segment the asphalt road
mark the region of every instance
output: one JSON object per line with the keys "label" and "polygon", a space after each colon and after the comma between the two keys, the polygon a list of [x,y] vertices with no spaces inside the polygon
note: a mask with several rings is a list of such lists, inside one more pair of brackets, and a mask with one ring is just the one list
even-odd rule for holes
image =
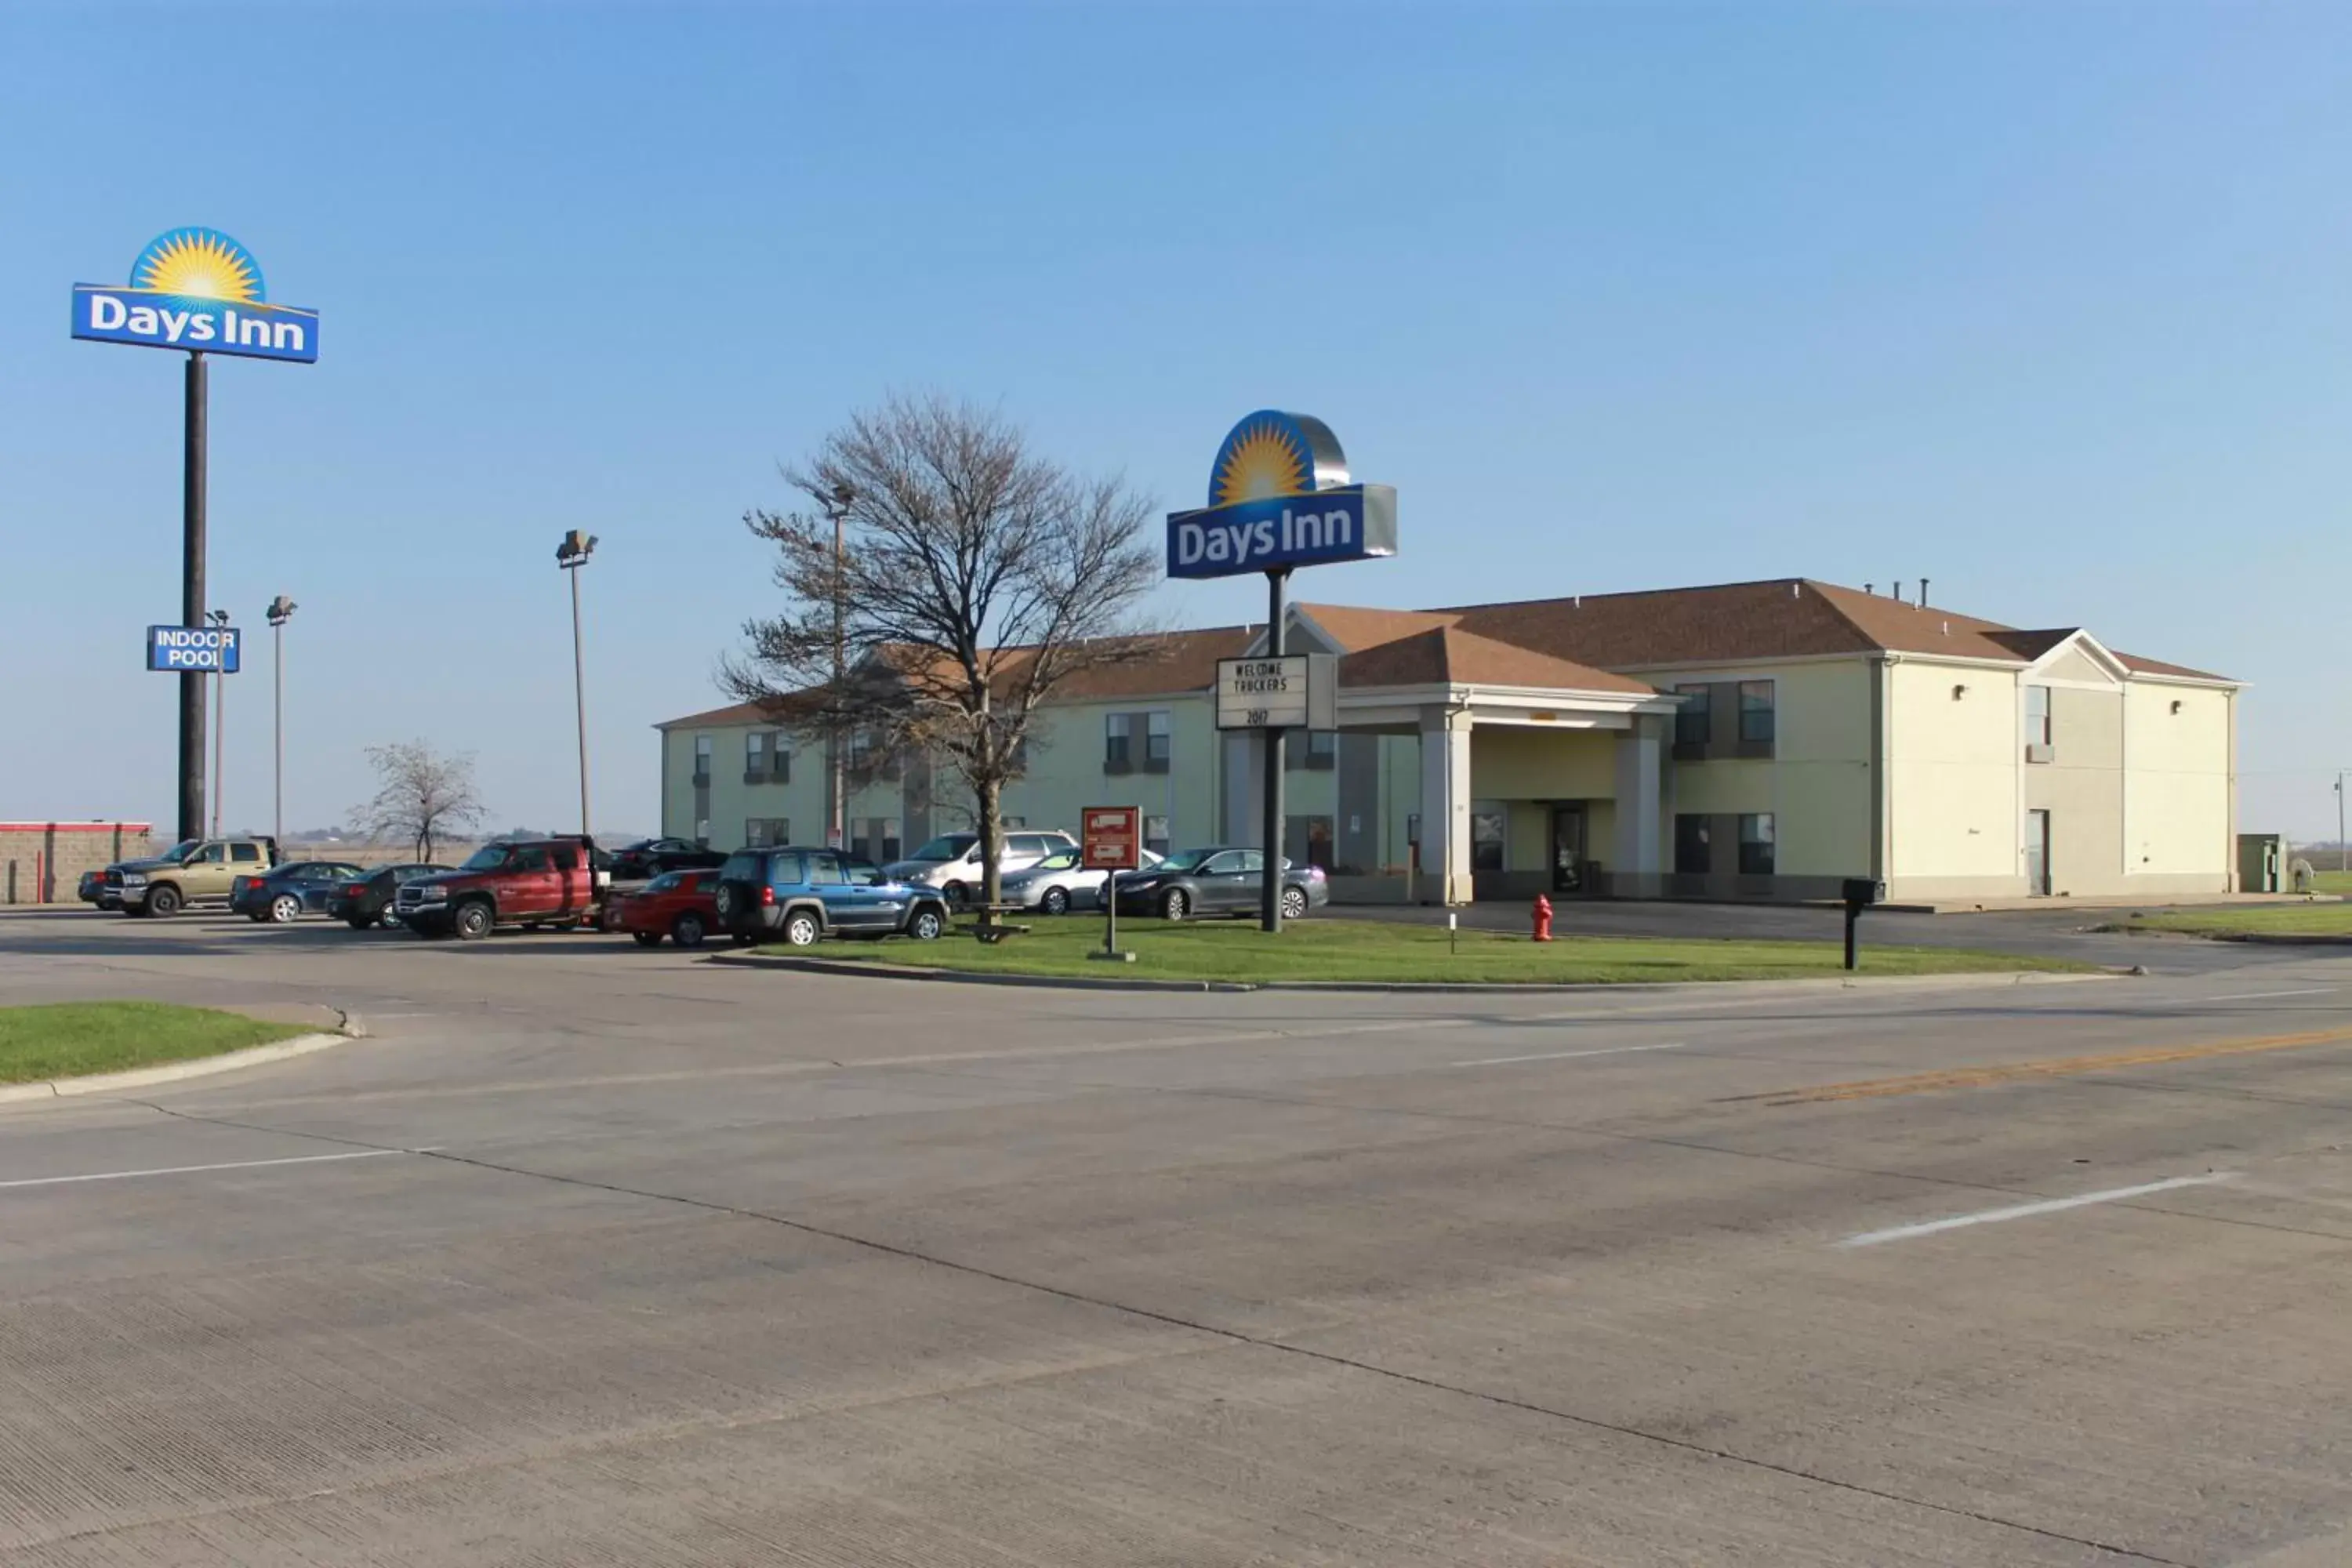
{"label": "asphalt road", "polygon": [[459,945],[200,918],[164,924],[84,915],[0,921],[0,999],[130,995],[356,1009],[377,1037],[306,1058],[115,1100],[0,1109],[0,1564],[1183,1564],[2340,1565],[2351,1562],[2352,967],[2317,953],[2147,942],[2148,977],[1991,987],[1732,989],[1511,996],[1103,994],[776,974],[577,936]]}

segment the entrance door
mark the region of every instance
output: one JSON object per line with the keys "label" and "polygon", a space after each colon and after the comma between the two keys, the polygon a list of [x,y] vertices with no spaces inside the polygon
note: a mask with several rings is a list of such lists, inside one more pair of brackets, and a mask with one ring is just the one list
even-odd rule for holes
{"label": "entrance door", "polygon": [[2051,895],[2051,813],[2044,808],[2027,812],[2025,836],[2025,866],[2029,895],[2043,897]]}
{"label": "entrance door", "polygon": [[1583,892],[1586,852],[1586,811],[1582,803],[1554,805],[1551,816],[1551,890],[1565,893]]}

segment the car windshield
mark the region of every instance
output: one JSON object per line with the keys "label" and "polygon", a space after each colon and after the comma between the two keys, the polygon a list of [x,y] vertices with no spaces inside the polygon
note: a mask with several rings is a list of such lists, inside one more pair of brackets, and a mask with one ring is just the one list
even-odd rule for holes
{"label": "car windshield", "polygon": [[175,845],[163,853],[160,858],[175,863],[184,860],[201,847],[201,840],[187,840]]}
{"label": "car windshield", "polygon": [[1035,870],[1055,871],[1074,868],[1079,864],[1079,854],[1074,850],[1065,850],[1051,855],[1037,864]]}
{"label": "car windshield", "polygon": [[976,841],[976,836],[970,834],[949,834],[933,838],[914,851],[910,858],[919,861],[945,862],[959,859],[966,854]]}
{"label": "car windshield", "polygon": [[1178,852],[1164,858],[1153,868],[1175,871],[1186,871],[1197,869],[1203,861],[1217,851],[1211,849],[1195,849]]}
{"label": "car windshield", "polygon": [[505,863],[509,853],[509,847],[499,844],[483,845],[460,866],[459,869],[467,871],[484,871],[497,869]]}
{"label": "car windshield", "polygon": [[666,891],[677,888],[683,879],[683,873],[670,872],[656,877],[648,883],[646,890],[649,892]]}

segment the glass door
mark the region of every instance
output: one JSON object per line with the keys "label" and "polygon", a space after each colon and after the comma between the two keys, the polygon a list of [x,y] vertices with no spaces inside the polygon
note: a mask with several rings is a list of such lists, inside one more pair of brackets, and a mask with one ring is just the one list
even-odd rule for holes
{"label": "glass door", "polygon": [[2051,813],[2045,809],[2034,809],[2026,814],[2025,840],[2025,865],[2029,896],[2044,897],[2051,895]]}
{"label": "glass door", "polygon": [[1584,867],[1586,857],[1586,812],[1583,803],[1557,805],[1552,808],[1550,841],[1551,891],[1575,894],[1584,890]]}

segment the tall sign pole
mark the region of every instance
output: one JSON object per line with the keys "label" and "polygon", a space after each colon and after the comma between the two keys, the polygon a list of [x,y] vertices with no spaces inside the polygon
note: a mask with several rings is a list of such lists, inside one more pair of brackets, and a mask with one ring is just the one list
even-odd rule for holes
{"label": "tall sign pole", "polygon": [[1307,416],[1265,409],[1246,416],[1228,433],[1213,466],[1209,507],[1169,515],[1167,569],[1171,578],[1202,579],[1263,572],[1268,583],[1268,623],[1263,657],[1219,662],[1218,729],[1255,731],[1264,737],[1261,929],[1277,934],[1284,924],[1285,731],[1299,726],[1336,729],[1336,662],[1325,659],[1319,683],[1302,659],[1285,654],[1287,580],[1296,566],[1384,558],[1396,553],[1397,502],[1392,487],[1352,482],[1344,453],[1329,427]]}
{"label": "tall sign pole", "polygon": [[[1263,785],[1264,809],[1263,828],[1264,859],[1261,895],[1261,930],[1277,934],[1282,928],[1281,897],[1284,884],[1283,846],[1285,820],[1285,727],[1269,727],[1264,730]],[[1280,659],[1284,654],[1288,567],[1265,573],[1268,584],[1268,623],[1265,655],[1271,659]]]}
{"label": "tall sign pole", "polygon": [[[208,378],[205,355],[193,352],[186,356],[184,382],[183,607],[180,626],[198,627],[206,623],[205,602]],[[179,776],[177,840],[202,837],[205,826],[205,744],[207,736],[206,675],[203,669],[188,669],[180,674],[178,753]]]}
{"label": "tall sign pole", "polygon": [[207,626],[205,604],[208,359],[217,354],[312,363],[318,355],[318,312],[268,303],[259,265],[242,244],[217,230],[192,226],[170,230],[151,241],[133,262],[129,285],[75,284],[70,333],[75,339],[184,352],[182,615],[178,626],[148,628],[148,668],[179,675],[177,827],[181,839],[202,837],[205,826],[206,675],[236,671],[236,633]]}

